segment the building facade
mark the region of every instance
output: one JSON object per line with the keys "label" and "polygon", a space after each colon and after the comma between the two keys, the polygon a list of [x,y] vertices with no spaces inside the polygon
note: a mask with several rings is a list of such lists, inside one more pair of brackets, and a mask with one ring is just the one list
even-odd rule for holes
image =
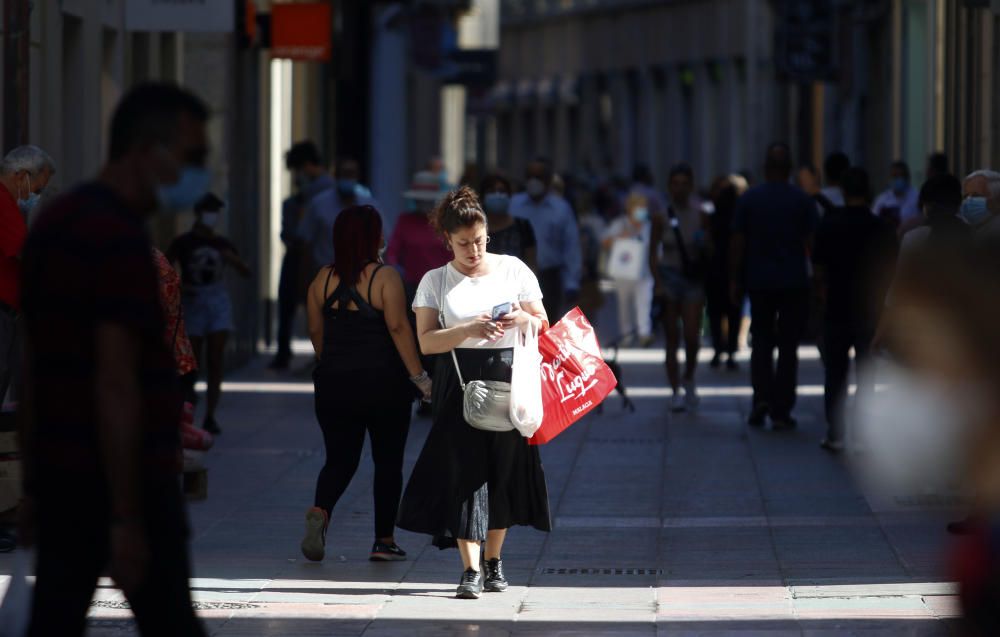
{"label": "building facade", "polygon": [[[909,161],[916,183],[923,179],[926,157],[934,151],[946,152],[958,174],[980,167],[1000,165],[1000,92],[1000,3],[996,0],[849,0],[784,3],[761,0],[578,0],[552,1],[502,0],[500,81],[493,91],[487,161],[520,176],[530,155],[550,155],[559,171],[608,177],[627,176],[638,161],[650,165],[661,187],[670,164],[683,159],[694,166],[697,183],[707,185],[715,175],[739,170],[759,175],[764,146],[775,139],[790,142],[797,160],[821,165],[826,154],[840,150],[871,171],[875,185],[887,182],[889,163],[896,158]],[[804,6],[828,13],[830,36],[826,53],[834,63],[828,77],[811,78],[788,75],[778,44],[789,10]]]}

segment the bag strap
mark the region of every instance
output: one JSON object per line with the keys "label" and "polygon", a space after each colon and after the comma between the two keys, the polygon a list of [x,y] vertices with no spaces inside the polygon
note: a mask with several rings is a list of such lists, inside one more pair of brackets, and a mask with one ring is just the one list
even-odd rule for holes
{"label": "bag strap", "polygon": [[[438,299],[439,310],[438,314],[439,322],[441,328],[446,328],[444,309],[447,280],[447,264],[441,268],[442,273],[440,291]],[[455,368],[460,386],[464,393],[466,385],[463,379],[457,358],[454,347],[451,351],[451,355]]]}
{"label": "bag strap", "polygon": [[683,266],[686,270],[691,267],[691,263],[682,234],[680,226],[680,220],[671,204],[668,208],[668,215],[670,224],[676,241]]}

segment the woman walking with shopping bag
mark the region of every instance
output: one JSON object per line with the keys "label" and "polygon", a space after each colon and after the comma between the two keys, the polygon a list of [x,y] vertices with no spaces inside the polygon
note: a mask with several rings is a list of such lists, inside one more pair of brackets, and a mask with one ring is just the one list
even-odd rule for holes
{"label": "woman walking with shopping bag", "polygon": [[433,426],[404,493],[397,525],[404,529],[433,535],[436,547],[458,547],[464,567],[457,593],[458,598],[478,598],[483,591],[500,592],[507,588],[500,554],[508,527],[524,524],[546,532],[551,529],[547,491],[538,450],[509,422],[511,385],[521,386],[514,375],[515,346],[523,345],[523,334],[544,329],[548,323],[537,278],[519,258],[487,253],[487,219],[476,193],[465,186],[445,196],[432,218],[455,257],[446,266],[428,272],[420,283],[414,301],[418,339],[423,353],[438,355],[432,399]]}

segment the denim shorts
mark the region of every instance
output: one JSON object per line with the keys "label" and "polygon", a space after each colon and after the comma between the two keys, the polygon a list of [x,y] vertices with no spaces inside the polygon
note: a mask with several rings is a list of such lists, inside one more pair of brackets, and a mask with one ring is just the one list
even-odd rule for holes
{"label": "denim shorts", "polygon": [[228,293],[223,286],[213,286],[201,288],[195,287],[186,290],[183,296],[184,321],[187,334],[192,337],[204,337],[210,334],[222,332],[229,332],[233,330],[233,322],[231,304]]}
{"label": "denim shorts", "polygon": [[702,281],[694,281],[687,278],[677,269],[669,266],[659,265],[659,272],[664,291],[668,300],[683,304],[702,303],[705,299],[705,289]]}

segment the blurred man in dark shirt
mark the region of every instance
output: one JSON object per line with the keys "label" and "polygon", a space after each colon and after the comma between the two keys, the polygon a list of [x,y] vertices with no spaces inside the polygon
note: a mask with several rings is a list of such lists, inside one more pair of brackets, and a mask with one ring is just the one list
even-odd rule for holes
{"label": "blurred man in dark shirt", "polygon": [[[818,213],[815,201],[804,192],[789,183],[792,166],[789,148],[781,143],[769,146],[765,162],[765,182],[749,190],[739,199],[734,219],[731,256],[733,301],[738,303],[744,289],[750,294],[751,310],[753,408],[748,421],[751,426],[763,426],[769,414],[775,429],[793,428],[797,422],[790,415],[796,401],[798,362],[797,349],[805,329],[809,305],[808,251],[817,222]],[[778,351],[777,368],[774,363],[775,347]]]}
{"label": "blurred man in dark shirt", "polygon": [[[127,597],[142,635],[203,635],[192,609],[188,585],[187,520],[179,488],[181,394],[171,353],[163,339],[164,321],[145,220],[185,171],[202,169],[206,156],[205,124],[209,112],[199,99],[173,85],[152,84],[135,87],[118,106],[111,122],[110,158],[96,180],[79,186],[52,203],[35,222],[23,253],[23,307],[27,336],[27,377],[22,433],[24,446],[26,506],[23,527],[25,543],[37,546],[37,573],[30,636],[81,635],[96,582],[107,566]],[[189,198],[190,193],[172,192],[169,196]]]}
{"label": "blurred man in dark shirt", "polygon": [[845,174],[842,181],[846,206],[834,209],[824,216],[818,227],[812,259],[824,309],[825,379],[825,410],[828,432],[821,444],[827,451],[838,452],[843,449],[846,395],[851,348],[854,348],[858,379],[858,392],[874,390],[873,380],[865,368],[882,309],[891,282],[897,247],[895,228],[883,218],[875,216],[870,208],[871,192],[868,174],[861,168],[852,166]]}

